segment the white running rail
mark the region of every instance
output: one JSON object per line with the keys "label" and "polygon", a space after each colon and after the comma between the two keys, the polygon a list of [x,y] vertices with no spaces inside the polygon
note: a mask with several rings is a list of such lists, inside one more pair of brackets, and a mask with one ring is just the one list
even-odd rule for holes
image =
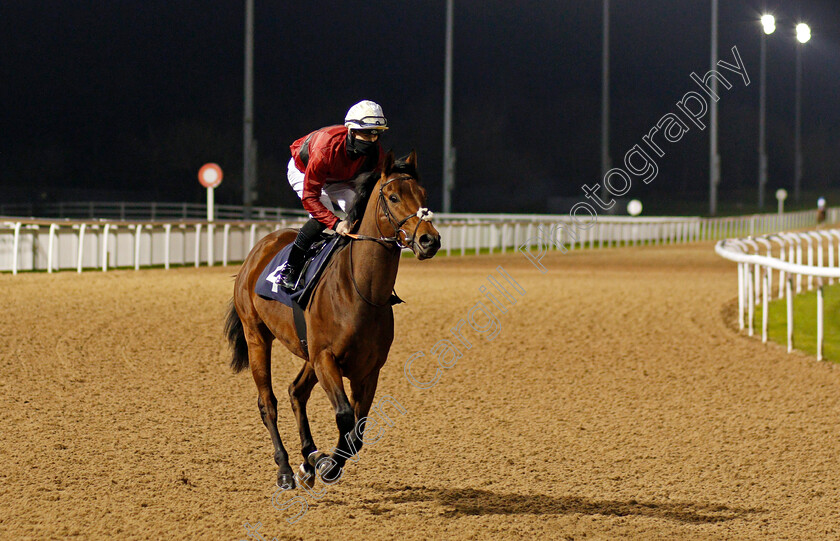
{"label": "white running rail", "polygon": [[[0,216],[15,216],[23,218],[50,218],[86,220],[151,221],[203,220],[207,216],[206,205],[193,203],[149,202],[99,202],[93,201],[38,204],[11,204],[0,201]],[[628,221],[640,223],[664,220],[695,221],[699,223],[696,237],[702,240],[721,239],[811,227],[816,226],[816,210],[776,214],[759,214],[714,218],[664,218],[646,217],[632,218],[624,216],[598,215],[598,223],[620,223]],[[533,223],[570,223],[569,214],[508,214],[436,213],[436,222]],[[279,221],[305,217],[306,213],[299,208],[251,207],[249,220],[262,221]],[[215,205],[215,220],[245,220],[246,210],[243,206],[227,205]],[[840,207],[827,208],[827,223],[840,222]]]}
{"label": "white running rail", "polygon": [[[795,295],[807,290],[817,289],[817,360],[823,360],[824,334],[824,286],[834,283],[835,279],[840,279],[840,230],[834,229],[793,232],[783,232],[764,236],[722,240],[716,244],[715,251],[721,256],[738,264],[738,309],[739,327],[742,331],[746,325],[748,336],[754,336],[754,307],[760,303],[762,307],[762,341],[767,342],[768,318],[768,303],[773,294],[773,275],[777,272],[776,291],[777,298],[786,298],[787,322],[787,348],[790,353],[794,347],[794,317],[793,304]],[[803,287],[804,276],[808,280]]]}
{"label": "white running rail", "polygon": [[[80,272],[84,269],[121,267],[136,268],[155,266],[216,264],[242,261],[257,239],[276,229],[299,226],[306,216],[282,215],[286,210],[278,209],[277,216],[260,217],[252,221],[227,219],[212,221],[172,218],[153,220],[133,216],[125,220],[95,219],[57,219],[0,217],[0,271],[18,271],[74,269]],[[490,254],[512,250],[569,250],[626,246],[673,244],[776,231],[779,226],[794,228],[812,226],[816,223],[816,211],[803,211],[779,215],[757,215],[709,219],[693,217],[629,217],[601,216],[586,229],[577,229],[568,215],[488,214],[436,214],[434,222],[442,237],[441,252],[449,255]],[[832,208],[827,212],[830,224],[840,218],[840,209]],[[160,213],[164,208],[162,204],[154,211]]]}
{"label": "white running rail", "polygon": [[[243,260],[258,239],[274,230],[287,227],[299,227],[304,219],[289,218],[277,221],[239,221],[227,220],[210,222],[199,220],[150,221],[72,220],[0,218],[0,271],[44,270],[51,272],[62,269],[74,269],[81,273],[83,269],[100,268],[104,271],[114,267],[140,268],[150,266],[221,264]],[[599,220],[598,226],[579,232],[573,239],[574,230],[568,227],[553,229],[561,220],[540,216],[526,221],[466,220],[435,220],[435,225],[442,235],[442,252],[448,255],[487,254],[548,243],[549,231],[555,235],[551,249],[579,249],[586,246],[599,248],[649,244],[672,244],[698,240],[700,222],[695,218],[647,218],[643,219],[613,218]]]}
{"label": "white running rail", "polygon": [[45,270],[49,273],[63,269],[74,269],[80,273],[85,269],[100,269],[104,271],[114,267],[140,268],[150,266],[193,265],[197,267],[203,263],[210,266],[243,260],[257,239],[277,229],[300,226],[304,221],[292,219],[275,222],[216,221],[185,220],[170,222],[133,222],[94,220],[11,220],[0,218],[0,270],[16,273],[22,270]]}

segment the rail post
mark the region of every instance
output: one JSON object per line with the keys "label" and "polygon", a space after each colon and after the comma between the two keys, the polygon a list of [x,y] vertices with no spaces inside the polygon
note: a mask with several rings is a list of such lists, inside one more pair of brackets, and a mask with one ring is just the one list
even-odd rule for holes
{"label": "rail post", "polygon": [[747,276],[746,276],[748,311],[748,336],[753,336],[754,332],[753,324],[754,320],[754,311],[755,303],[753,302],[754,290],[753,276],[752,275],[753,271],[751,265],[747,263]]}
{"label": "rail post", "polygon": [[143,228],[142,224],[135,224],[135,238],[134,261],[134,269],[139,271],[140,265],[140,249],[142,228]]}
{"label": "rail post", "polygon": [[467,241],[468,225],[466,222],[462,225],[461,232],[461,256],[465,256]]}
{"label": "rail post", "polygon": [[794,340],[793,301],[793,290],[792,277],[788,277],[785,287],[786,297],[787,332],[787,349],[788,353],[792,353],[794,346]]}
{"label": "rail post", "polygon": [[762,295],[762,342],[766,343],[768,339],[768,301],[770,286],[769,279],[773,270],[768,267],[762,267],[764,270],[764,275]]}
{"label": "rail post", "polygon": [[196,231],[195,247],[194,251],[195,261],[194,265],[197,269],[200,265],[200,240],[202,228],[202,224],[198,223],[195,227]]}
{"label": "rail post", "polygon": [[164,252],[165,250],[164,259],[164,268],[168,270],[170,267],[171,236],[171,224],[166,223],[164,226],[165,239],[164,240]]}
{"label": "rail post", "polygon": [[229,237],[231,226],[229,223],[224,225],[223,230],[223,245],[222,262],[222,266],[228,266],[229,246]]}
{"label": "rail post", "polygon": [[817,360],[822,362],[823,358],[824,332],[824,309],[823,286],[823,279],[818,276],[817,293]]}
{"label": "rail post", "polygon": [[77,258],[77,273],[82,274],[83,256],[84,240],[86,225],[85,223],[81,223],[79,227],[78,247]]}
{"label": "rail post", "polygon": [[52,273],[54,268],[54,258],[53,254],[56,242],[56,233],[59,227],[57,224],[54,223],[50,225],[49,231],[48,250],[48,273]]}
{"label": "rail post", "polygon": [[106,223],[103,228],[103,236],[101,260],[101,264],[102,272],[106,272],[108,265],[108,252],[109,232],[111,227],[111,223]]}
{"label": "rail post", "polygon": [[746,263],[737,263],[738,273],[738,303],[739,325],[739,330],[743,330],[745,327],[744,315],[745,299],[745,281],[744,279]]}
{"label": "rail post", "polygon": [[208,223],[207,228],[207,256],[208,266],[210,267],[214,266],[214,223]]}
{"label": "rail post", "polygon": [[16,222],[13,226],[14,234],[13,247],[12,268],[12,272],[15,276],[18,272],[19,250],[21,222]]}

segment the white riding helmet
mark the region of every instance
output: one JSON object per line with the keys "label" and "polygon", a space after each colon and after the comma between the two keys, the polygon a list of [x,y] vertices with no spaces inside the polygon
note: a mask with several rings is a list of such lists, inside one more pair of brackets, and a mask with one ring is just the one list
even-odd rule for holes
{"label": "white riding helmet", "polygon": [[388,129],[387,121],[380,105],[370,100],[364,100],[350,107],[345,118],[345,126],[351,129],[377,129],[384,130]]}

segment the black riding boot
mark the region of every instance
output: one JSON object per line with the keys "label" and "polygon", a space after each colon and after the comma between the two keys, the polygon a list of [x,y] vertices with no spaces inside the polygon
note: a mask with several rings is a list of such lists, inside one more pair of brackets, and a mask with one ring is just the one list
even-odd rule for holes
{"label": "black riding boot", "polygon": [[299,277],[304,261],[304,254],[306,253],[295,244],[291,248],[287,262],[284,263],[279,270],[280,285],[285,289],[291,291],[295,291]]}
{"label": "black riding boot", "polygon": [[279,272],[280,285],[285,289],[291,291],[296,291],[300,273],[305,261],[305,256],[310,247],[320,234],[327,227],[314,219],[310,219],[300,230],[291,248],[287,262],[282,265]]}

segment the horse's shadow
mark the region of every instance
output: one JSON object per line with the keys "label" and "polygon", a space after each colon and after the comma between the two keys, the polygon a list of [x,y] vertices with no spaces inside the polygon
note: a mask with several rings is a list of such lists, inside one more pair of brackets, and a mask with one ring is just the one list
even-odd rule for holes
{"label": "horse's shadow", "polygon": [[691,524],[717,523],[741,518],[762,511],[758,509],[680,502],[640,502],[633,499],[625,501],[607,500],[592,500],[575,496],[557,497],[540,494],[530,495],[511,493],[500,493],[478,489],[452,489],[409,486],[397,487],[380,484],[370,484],[372,489],[383,494],[381,498],[372,498],[363,502],[372,505],[371,511],[377,514],[388,511],[382,508],[383,503],[401,504],[415,502],[434,502],[445,508],[444,516],[475,515],[559,515],[572,514],[618,516],[635,516],[664,519]]}

